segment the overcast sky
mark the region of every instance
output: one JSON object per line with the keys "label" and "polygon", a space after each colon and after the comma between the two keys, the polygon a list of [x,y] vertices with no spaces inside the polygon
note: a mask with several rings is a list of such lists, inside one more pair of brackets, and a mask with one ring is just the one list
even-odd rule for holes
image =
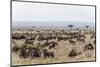
{"label": "overcast sky", "polygon": [[20,25],[25,25],[23,26],[28,25],[34,25],[32,26],[37,25],[45,25],[43,24],[48,25],[55,25],[59,24],[58,25],[62,24],[65,25],[67,23],[71,22],[78,23],[76,22],[84,23],[82,22],[87,23],[95,23],[95,9],[94,7],[86,6],[82,6],[66,5],[50,4],[39,3],[35,3],[19,2],[12,2],[12,16],[13,26]]}

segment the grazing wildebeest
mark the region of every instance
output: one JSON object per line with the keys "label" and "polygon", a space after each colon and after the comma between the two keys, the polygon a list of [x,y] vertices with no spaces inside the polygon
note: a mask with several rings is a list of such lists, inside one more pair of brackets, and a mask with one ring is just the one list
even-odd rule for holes
{"label": "grazing wildebeest", "polygon": [[96,37],[97,36],[93,35],[90,37],[92,39]]}
{"label": "grazing wildebeest", "polygon": [[54,56],[55,56],[53,51],[49,51],[46,49],[43,50],[43,55],[46,60],[47,57],[51,57],[54,58]]}
{"label": "grazing wildebeest", "polygon": [[35,40],[35,36],[36,38],[35,34],[34,37],[31,33],[31,35],[26,35],[26,39],[31,40]]}
{"label": "grazing wildebeest", "polygon": [[25,39],[25,36],[23,34],[19,33],[13,33],[12,35],[12,39],[18,40],[23,39]]}
{"label": "grazing wildebeest", "polygon": [[49,46],[49,44],[48,40],[45,40],[45,41],[42,46],[44,47]]}
{"label": "grazing wildebeest", "polygon": [[60,35],[57,35],[57,37],[58,41],[65,40],[67,40],[69,38],[64,34]]}
{"label": "grazing wildebeest", "polygon": [[25,58],[29,57],[29,52],[30,52],[28,48],[26,46],[22,46],[24,47],[21,47],[20,54],[19,56],[25,59]]}
{"label": "grazing wildebeest", "polygon": [[47,35],[44,36],[43,34],[39,36],[38,40],[40,41],[44,40],[48,40],[47,37]]}
{"label": "grazing wildebeest", "polygon": [[85,41],[85,39],[82,39],[78,38],[77,41],[82,42],[84,43]]}
{"label": "grazing wildebeest", "polygon": [[75,44],[75,41],[71,40],[68,41],[72,44]]}
{"label": "grazing wildebeest", "polygon": [[40,57],[41,55],[40,49],[33,47],[29,47],[30,51],[30,55],[32,58],[36,57]]}
{"label": "grazing wildebeest", "polygon": [[93,50],[94,48],[92,44],[90,43],[86,45],[85,46],[83,51],[89,50]]}
{"label": "grazing wildebeest", "polygon": [[12,52],[18,52],[20,49],[20,47],[19,47],[16,45],[12,47]]}
{"label": "grazing wildebeest", "polygon": [[69,53],[68,57],[69,56],[70,57],[74,57],[82,53],[80,52],[75,51],[77,50],[72,49]]}
{"label": "grazing wildebeest", "polygon": [[30,40],[26,39],[25,42],[25,44],[33,44],[31,45],[35,44],[33,42],[33,40]]}
{"label": "grazing wildebeest", "polygon": [[50,45],[49,44],[49,49],[54,48],[56,48],[54,47],[58,45],[58,43],[53,41],[49,43]]}

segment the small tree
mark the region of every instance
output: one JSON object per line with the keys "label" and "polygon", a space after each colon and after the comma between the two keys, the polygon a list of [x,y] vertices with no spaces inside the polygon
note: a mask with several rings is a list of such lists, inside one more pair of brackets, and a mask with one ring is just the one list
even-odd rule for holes
{"label": "small tree", "polygon": [[72,29],[74,25],[70,24],[72,25],[68,25],[69,28]]}
{"label": "small tree", "polygon": [[84,27],[87,29],[90,27],[87,25]]}

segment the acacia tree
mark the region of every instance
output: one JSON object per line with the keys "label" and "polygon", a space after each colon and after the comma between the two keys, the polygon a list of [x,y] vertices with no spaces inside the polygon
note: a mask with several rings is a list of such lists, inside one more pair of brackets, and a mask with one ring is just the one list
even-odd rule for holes
{"label": "acacia tree", "polygon": [[67,26],[72,30],[72,29],[74,25],[70,24],[70,25]]}
{"label": "acacia tree", "polygon": [[87,25],[84,27],[87,29],[90,27]]}

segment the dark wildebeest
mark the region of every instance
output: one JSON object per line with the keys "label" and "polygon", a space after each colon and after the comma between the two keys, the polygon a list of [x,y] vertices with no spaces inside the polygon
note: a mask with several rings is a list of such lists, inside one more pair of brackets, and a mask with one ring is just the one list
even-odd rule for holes
{"label": "dark wildebeest", "polygon": [[81,54],[81,52],[77,52],[77,51],[73,49],[73,50],[70,51],[68,56],[70,57],[74,57],[80,54]]}
{"label": "dark wildebeest", "polygon": [[44,40],[48,40],[46,35],[44,36],[42,35],[41,34],[37,40],[41,41]]}
{"label": "dark wildebeest", "polygon": [[55,57],[54,52],[50,51],[49,52],[46,48],[45,50],[44,48],[43,53],[45,59],[48,57],[52,57],[53,59],[54,55]]}
{"label": "dark wildebeest", "polygon": [[84,42],[86,41],[83,39],[78,38],[77,41],[85,43]]}
{"label": "dark wildebeest", "polygon": [[23,34],[19,33],[13,33],[12,35],[12,39],[18,40],[23,39],[25,39],[25,36]]}
{"label": "dark wildebeest", "polygon": [[22,46],[20,51],[20,55],[19,56],[25,59],[25,58],[29,57],[29,52],[30,52],[28,48],[26,46]]}
{"label": "dark wildebeest", "polygon": [[97,36],[93,35],[90,37],[92,39],[96,37]]}
{"label": "dark wildebeest", "polygon": [[75,41],[71,40],[68,41],[72,44],[75,44]]}
{"label": "dark wildebeest", "polygon": [[93,50],[94,48],[92,44],[90,43],[86,45],[85,46],[83,51],[89,50]]}
{"label": "dark wildebeest", "polygon": [[49,44],[49,49],[54,48],[56,48],[54,47],[58,45],[58,43],[53,41],[49,43],[50,45]]}
{"label": "dark wildebeest", "polygon": [[30,33],[32,34],[26,34],[25,36],[26,38],[25,39],[31,40],[35,40],[36,36],[37,35]]}
{"label": "dark wildebeest", "polygon": [[33,44],[33,40],[30,40],[26,39],[25,42],[25,44]]}
{"label": "dark wildebeest", "polygon": [[48,40],[46,40],[43,45],[43,47],[49,46],[50,42],[49,44]]}
{"label": "dark wildebeest", "polygon": [[12,52],[18,52],[20,49],[20,47],[19,47],[16,45],[12,47]]}
{"label": "dark wildebeest", "polygon": [[30,55],[32,58],[35,57],[40,57],[41,55],[40,49],[31,47],[29,47],[30,51]]}

